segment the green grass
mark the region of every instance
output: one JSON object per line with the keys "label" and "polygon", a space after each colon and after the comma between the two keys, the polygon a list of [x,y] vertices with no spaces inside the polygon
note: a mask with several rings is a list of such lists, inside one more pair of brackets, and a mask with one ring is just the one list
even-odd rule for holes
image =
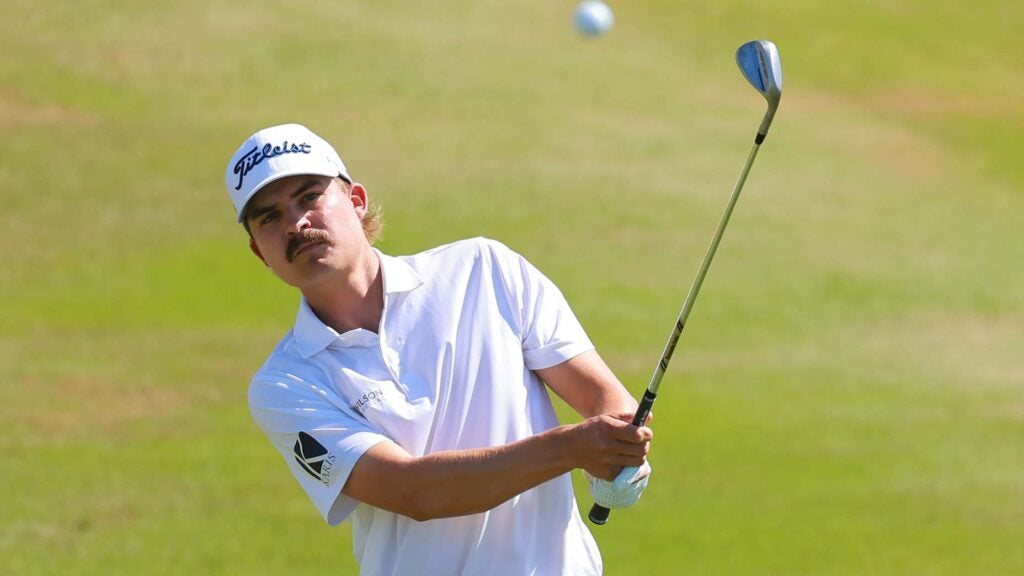
{"label": "green grass", "polygon": [[644,387],[745,157],[764,105],[736,71],[731,54],[742,41],[767,36],[780,45],[786,93],[667,377],[655,412],[654,479],[641,504],[596,530],[609,574],[1007,574],[1024,572],[1024,270],[1021,238],[1024,59],[1014,39],[1023,22],[1016,3],[893,2],[616,2],[617,28],[599,41],[583,41],[570,30],[572,2],[308,2],[220,3],[12,2],[0,22],[0,186],[4,197],[0,247],[0,550],[5,574],[355,574],[348,527],[326,528],[246,413],[246,381],[293,319],[296,298],[248,253],[221,183],[224,162],[240,141],[258,127],[287,120],[306,123],[335,143],[355,175],[385,207],[387,252],[408,253],[470,235],[497,237],[526,255],[559,283],[610,364],[637,394]]}

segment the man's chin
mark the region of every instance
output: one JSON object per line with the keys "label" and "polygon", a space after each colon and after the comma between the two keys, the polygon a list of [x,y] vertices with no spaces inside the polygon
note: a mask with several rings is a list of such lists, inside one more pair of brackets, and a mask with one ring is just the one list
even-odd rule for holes
{"label": "man's chin", "polygon": [[317,285],[333,276],[332,269],[324,258],[312,257],[304,258],[300,256],[296,261],[286,265],[285,269],[276,271],[277,276],[286,283],[301,290]]}

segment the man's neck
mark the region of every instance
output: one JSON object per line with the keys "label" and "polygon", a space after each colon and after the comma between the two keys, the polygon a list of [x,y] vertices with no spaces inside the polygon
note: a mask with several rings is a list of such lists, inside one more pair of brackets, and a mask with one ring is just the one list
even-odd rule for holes
{"label": "man's neck", "polygon": [[313,311],[322,322],[339,333],[361,328],[374,332],[378,332],[384,304],[383,279],[379,256],[369,248],[360,265],[346,273],[338,275],[326,282],[319,282],[315,286],[303,288],[302,294]]}

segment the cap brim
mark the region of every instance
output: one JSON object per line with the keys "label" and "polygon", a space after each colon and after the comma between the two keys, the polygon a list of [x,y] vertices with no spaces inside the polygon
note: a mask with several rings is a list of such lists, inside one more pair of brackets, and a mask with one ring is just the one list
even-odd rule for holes
{"label": "cap brim", "polygon": [[246,207],[251,200],[262,188],[279,179],[292,176],[303,175],[311,175],[333,177],[340,177],[344,179],[348,182],[348,178],[337,169],[329,170],[325,169],[320,171],[312,170],[306,167],[292,169],[279,171],[272,174],[254,186],[245,199],[237,215],[237,222],[242,223]]}

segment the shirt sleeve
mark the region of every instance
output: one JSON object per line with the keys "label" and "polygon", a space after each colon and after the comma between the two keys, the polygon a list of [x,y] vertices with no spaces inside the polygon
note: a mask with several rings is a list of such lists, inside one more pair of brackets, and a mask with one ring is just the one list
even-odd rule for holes
{"label": "shirt sleeve", "polygon": [[251,382],[249,390],[249,404],[252,417],[284,459],[292,474],[325,520],[330,525],[337,525],[351,514],[359,502],[340,493],[358,459],[371,447],[387,438],[354,413],[332,392],[291,374],[274,375],[261,373]]}
{"label": "shirt sleeve", "polygon": [[593,350],[594,346],[560,290],[552,281],[522,256],[501,244],[491,241],[498,262],[507,297],[518,312],[519,330],[522,341],[525,364],[531,370],[543,369],[560,364],[586,351]]}

